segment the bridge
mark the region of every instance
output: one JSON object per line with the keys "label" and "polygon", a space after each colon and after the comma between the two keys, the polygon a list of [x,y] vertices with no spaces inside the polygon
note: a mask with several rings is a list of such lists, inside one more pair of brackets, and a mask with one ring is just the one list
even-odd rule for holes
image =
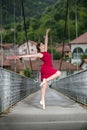
{"label": "bridge", "polygon": [[32,79],[27,78],[10,71],[8,71],[2,68],[0,68],[0,117],[0,130],[51,130],[87,130],[87,79],[87,70],[82,71],[59,80],[53,81],[53,83],[47,88],[46,99],[46,108],[44,111],[39,103],[40,99],[41,90],[38,82],[34,82],[34,80]]}
{"label": "bridge", "polygon": [[[41,89],[38,82],[31,78],[28,78],[17,74],[17,73],[7,70],[0,68],[0,130],[87,130],[87,70],[84,70],[71,75],[64,78],[54,80],[51,85],[47,88],[46,99],[46,108],[47,109],[43,110],[41,105],[40,104],[40,99]],[[16,41],[15,36],[16,32],[15,27],[15,0],[13,6],[14,4],[13,10],[14,14],[14,44]],[[65,27],[64,31],[65,30],[64,34],[66,34],[66,25],[68,13],[68,2],[67,0],[67,5]],[[24,25],[25,25],[25,19],[24,12],[23,1],[21,1],[22,13],[23,13]],[[3,13],[2,12],[2,7],[1,10],[1,46],[2,44],[2,17]],[[25,26],[24,26],[24,30],[26,35],[26,40],[28,43],[27,35],[27,31]],[[1,0],[1,5],[3,5],[2,2]]]}

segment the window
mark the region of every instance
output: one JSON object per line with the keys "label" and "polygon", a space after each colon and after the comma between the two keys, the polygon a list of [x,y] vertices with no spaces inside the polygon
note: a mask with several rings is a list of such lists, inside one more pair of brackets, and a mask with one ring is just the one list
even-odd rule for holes
{"label": "window", "polygon": [[76,58],[80,59],[80,57],[83,53],[83,49],[79,47],[78,47],[74,49],[73,52],[72,56],[74,56],[71,58],[76,59],[78,59]]}
{"label": "window", "polygon": [[31,49],[31,52],[35,51],[33,50],[35,49]]}
{"label": "window", "polygon": [[25,55],[27,53],[27,49],[24,49],[23,52]]}
{"label": "window", "polygon": [[85,52],[87,55],[87,49],[86,47]]}

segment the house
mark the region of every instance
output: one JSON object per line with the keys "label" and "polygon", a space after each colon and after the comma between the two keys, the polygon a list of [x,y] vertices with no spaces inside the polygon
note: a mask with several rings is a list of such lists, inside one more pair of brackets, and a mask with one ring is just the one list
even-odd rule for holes
{"label": "house", "polygon": [[13,55],[18,54],[18,49],[17,48],[18,46],[11,43],[3,43],[5,44],[0,44],[0,54],[1,56],[3,52],[4,60],[6,60],[9,55]]}
{"label": "house", "polygon": [[70,45],[65,43],[64,46],[64,47],[63,49],[63,44],[57,44],[56,47],[56,51],[61,53],[61,55],[63,50],[64,54],[65,59],[66,58],[70,58],[71,56]]}
{"label": "house", "polygon": [[[36,48],[37,43],[33,41],[29,40],[28,43],[26,42],[18,47],[19,55],[24,54],[33,54],[37,53],[37,49]],[[24,60],[29,60],[29,58],[24,58]],[[31,58],[31,60],[35,60],[35,58]]]}
{"label": "house", "polygon": [[[23,58],[23,60],[22,61],[18,60],[15,60],[14,57],[15,54],[14,55],[10,54],[9,53],[8,58],[9,62],[11,66],[11,70],[12,70],[19,73],[24,70],[25,70],[26,66],[30,67],[29,66],[28,64],[31,62],[30,61],[36,60],[36,58]],[[23,44],[17,47],[17,53],[16,54],[20,55],[27,54],[33,54],[37,53],[37,51],[36,47],[37,43],[33,41],[30,41],[29,39],[28,43],[26,42]],[[28,60],[28,63],[27,62]],[[31,70],[31,67],[30,68]]]}
{"label": "house", "polygon": [[10,69],[11,65],[10,67],[9,59],[8,61],[7,58],[9,55],[15,55],[13,54],[17,53],[17,45],[16,45],[9,43],[3,43],[5,44],[0,44],[0,66],[7,69]]}
{"label": "house", "polygon": [[80,64],[81,62],[81,55],[85,54],[83,53],[87,54],[87,32],[85,32],[85,33],[81,35],[75,39],[70,42],[70,45],[72,56],[71,60],[72,58],[71,63],[73,63],[76,64],[74,63],[78,64],[76,63]]}

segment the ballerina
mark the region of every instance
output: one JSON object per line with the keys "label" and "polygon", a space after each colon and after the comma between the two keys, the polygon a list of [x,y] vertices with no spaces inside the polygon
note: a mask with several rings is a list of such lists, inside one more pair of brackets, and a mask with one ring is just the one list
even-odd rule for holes
{"label": "ballerina", "polygon": [[47,52],[48,44],[48,34],[50,30],[51,29],[48,29],[46,30],[45,43],[41,43],[37,44],[37,47],[38,53],[34,54],[30,54],[19,56],[17,56],[17,58],[21,58],[25,57],[23,58],[27,57],[31,58],[32,57],[36,57],[37,58],[38,57],[44,62],[43,65],[42,65],[40,70],[41,74],[41,79],[42,83],[41,81],[40,86],[42,86],[41,93],[41,98],[40,103],[42,106],[44,110],[45,108],[45,97],[46,91],[48,84],[49,81],[54,79],[60,76],[61,74],[61,72],[55,68],[53,68],[52,63],[52,59],[50,53]]}

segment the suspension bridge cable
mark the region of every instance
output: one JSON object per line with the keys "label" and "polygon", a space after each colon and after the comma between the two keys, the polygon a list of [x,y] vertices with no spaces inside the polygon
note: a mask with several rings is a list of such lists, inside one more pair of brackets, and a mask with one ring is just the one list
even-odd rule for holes
{"label": "suspension bridge cable", "polygon": [[[14,54],[16,55],[15,45],[16,43],[16,23],[15,25],[16,21],[15,23],[15,17],[16,13],[15,6],[16,3],[15,0],[14,1],[14,6],[13,10],[14,14]],[[16,59],[14,59],[14,67],[16,73]]]}
{"label": "suspension bridge cable", "polygon": [[[22,6],[21,9],[21,27],[22,37],[23,35],[23,27],[22,20],[23,22],[22,11]],[[23,62],[24,70],[26,70],[26,67],[24,58],[23,57]],[[22,48],[22,55],[23,53],[23,46]],[[23,42],[23,37],[21,39]]]}
{"label": "suspension bridge cable", "polygon": [[70,7],[69,9],[69,2],[68,4],[68,17],[67,15],[68,19],[68,40],[69,38],[68,43],[70,43],[70,18],[69,11]]}
{"label": "suspension bridge cable", "polygon": [[2,40],[2,0],[0,2],[0,20],[1,18],[0,23],[0,28],[1,40],[0,39],[1,47],[1,55],[0,62],[0,66],[3,67],[3,53]]}
{"label": "suspension bridge cable", "polygon": [[67,21],[68,11],[69,0],[67,0],[66,5],[66,10],[65,23],[64,32],[63,37],[63,41],[62,54],[61,58],[60,65],[59,69],[61,70],[63,57],[64,57],[64,47],[66,34]]}
{"label": "suspension bridge cable", "polygon": [[[25,14],[24,9],[24,5],[23,0],[21,0],[22,12],[24,24],[25,35],[27,43],[28,53],[29,55],[30,53],[30,51],[28,43],[27,31],[26,27]],[[30,60],[30,66],[33,74],[33,69],[32,65],[31,58],[29,58]]]}
{"label": "suspension bridge cable", "polygon": [[[78,26],[77,21],[78,23],[77,12],[77,0],[75,2],[75,7],[76,9],[75,14],[75,18],[76,30],[76,39],[78,36]],[[77,48],[77,62],[78,60],[78,47]],[[78,62],[77,64],[77,72],[78,70]],[[78,42],[77,45],[78,46]]]}

